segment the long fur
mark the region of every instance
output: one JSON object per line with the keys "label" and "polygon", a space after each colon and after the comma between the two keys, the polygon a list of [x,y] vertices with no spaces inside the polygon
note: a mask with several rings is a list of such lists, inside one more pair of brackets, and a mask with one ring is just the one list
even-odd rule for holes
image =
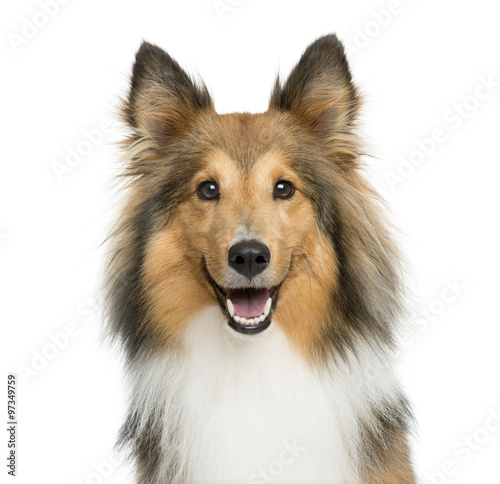
{"label": "long fur", "polygon": [[[360,174],[360,145],[356,122],[361,100],[352,81],[342,44],[331,34],[311,44],[283,84],[277,79],[267,113],[217,115],[205,86],[197,86],[166,52],[145,42],[137,54],[128,98],[124,102],[123,117],[132,132],[124,144],[128,161],[123,174],[128,181],[128,200],[113,235],[114,242],[107,272],[108,332],[125,350],[131,390],[130,413],[121,431],[120,445],[128,449],[138,468],[138,482],[156,484],[265,482],[414,484],[407,439],[413,417],[390,366],[396,330],[405,306],[399,254],[381,212],[382,202]],[[281,233],[274,231],[275,220],[246,222],[269,239],[299,239],[299,248],[275,245],[273,250],[283,262],[281,272],[286,275],[275,303],[272,326],[260,335],[244,337],[227,327],[225,310],[207,279],[224,280],[221,265],[229,238],[238,234],[206,205],[200,208],[191,197],[198,174],[210,169],[250,186],[266,166],[293,173],[301,187],[291,211],[271,201],[255,205],[264,214],[280,209]],[[250,193],[226,207],[226,220],[236,219],[258,199]],[[367,377],[374,366],[380,374],[376,381]]]}

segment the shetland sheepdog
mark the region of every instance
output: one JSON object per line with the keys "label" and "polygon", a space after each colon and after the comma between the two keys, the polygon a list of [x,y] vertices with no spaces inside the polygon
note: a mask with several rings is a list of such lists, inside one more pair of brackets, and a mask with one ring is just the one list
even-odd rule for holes
{"label": "shetland sheepdog", "polygon": [[126,201],[115,229],[106,278],[109,333],[124,351],[130,390],[130,409],[118,440],[135,464],[137,483],[158,484],[217,483],[317,483],[410,484],[415,482],[408,441],[412,426],[411,410],[391,367],[398,322],[404,313],[404,287],[399,254],[382,214],[382,202],[361,173],[361,145],[357,131],[360,96],[353,82],[342,44],[333,34],[312,42],[284,82],[277,78],[266,113],[217,114],[206,86],[193,80],[163,49],[144,41],[136,55],[128,96],[123,100],[122,117],[130,132],[123,145],[125,155]]}

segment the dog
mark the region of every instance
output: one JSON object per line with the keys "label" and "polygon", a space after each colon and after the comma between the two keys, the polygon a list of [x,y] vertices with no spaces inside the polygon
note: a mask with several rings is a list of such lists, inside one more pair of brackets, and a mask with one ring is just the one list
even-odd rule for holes
{"label": "dog", "polygon": [[284,82],[277,78],[266,113],[217,114],[206,86],[193,80],[163,49],[144,41],[136,55],[128,95],[123,100],[121,113],[129,133],[123,144],[126,200],[112,236],[109,264],[106,270],[107,331],[123,350],[130,389],[130,408],[119,437],[119,446],[133,459],[138,483],[158,484],[213,483],[316,483],[411,484],[415,482],[409,442],[413,423],[411,408],[391,368],[398,326],[405,312],[405,289],[401,258],[379,196],[363,176],[358,121],[361,99],[351,75],[342,43],[332,34],[312,42]]}

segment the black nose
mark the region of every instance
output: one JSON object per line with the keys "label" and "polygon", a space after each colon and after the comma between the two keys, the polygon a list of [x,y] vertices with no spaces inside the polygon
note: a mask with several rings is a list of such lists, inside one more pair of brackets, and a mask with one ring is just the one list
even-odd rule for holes
{"label": "black nose", "polygon": [[229,265],[239,273],[251,279],[266,269],[269,263],[271,255],[268,247],[256,240],[249,240],[240,242],[234,245],[229,249],[228,258]]}

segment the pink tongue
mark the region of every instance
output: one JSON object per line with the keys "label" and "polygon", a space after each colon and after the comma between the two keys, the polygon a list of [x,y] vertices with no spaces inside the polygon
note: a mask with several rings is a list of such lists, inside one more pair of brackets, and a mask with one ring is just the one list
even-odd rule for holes
{"label": "pink tongue", "polygon": [[228,299],[230,299],[234,307],[236,315],[247,318],[251,318],[259,316],[263,313],[265,305],[269,297],[269,293],[268,289],[242,289],[240,290],[232,290],[228,291]]}

